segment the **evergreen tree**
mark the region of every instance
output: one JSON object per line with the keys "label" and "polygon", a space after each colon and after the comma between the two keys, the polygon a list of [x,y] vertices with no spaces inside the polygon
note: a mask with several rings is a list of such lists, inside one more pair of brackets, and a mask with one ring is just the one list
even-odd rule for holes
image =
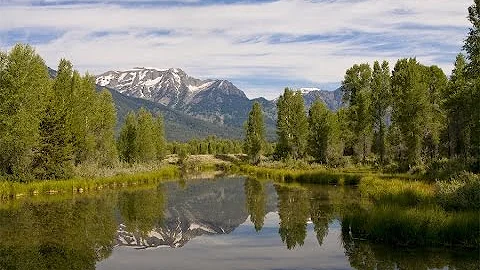
{"label": "evergreen tree", "polygon": [[137,157],[138,149],[136,144],[137,140],[136,138],[137,134],[137,120],[134,112],[130,112],[125,119],[124,125],[122,126],[118,140],[118,149],[121,160],[129,163],[133,163],[137,161]]}
{"label": "evergreen tree", "polygon": [[308,144],[309,154],[313,156],[318,161],[324,163],[331,163],[334,159],[339,159],[342,155],[343,148],[341,146],[338,121],[336,115],[328,110],[325,104],[321,101],[317,99],[310,108],[308,121],[310,130],[309,135]]}
{"label": "evergreen tree", "polygon": [[290,157],[294,159],[302,158],[306,155],[306,150],[308,131],[308,120],[305,112],[303,96],[300,91],[294,92],[286,87],[283,95],[280,96],[277,102],[277,111],[278,115],[277,120],[277,133],[279,138],[276,147],[276,152],[275,154],[277,158],[285,158]]}
{"label": "evergreen tree", "polygon": [[480,71],[480,0],[474,0],[474,4],[468,8],[468,18],[472,26],[469,30],[468,34],[463,47],[467,54],[468,63],[466,67],[466,70],[470,78],[478,78]]}
{"label": "evergreen tree", "polygon": [[39,132],[39,125],[41,120],[41,116],[45,109],[45,98],[50,87],[48,72],[44,62],[31,46],[25,45],[17,44],[7,53],[0,53],[0,174],[7,175],[19,180],[28,180],[31,176],[32,162],[35,156],[35,151],[38,146]]}
{"label": "evergreen tree", "polygon": [[355,65],[346,71],[346,75],[342,84],[343,100],[348,106],[346,113],[346,118],[347,124],[350,129],[353,136],[351,139],[350,144],[358,159],[361,159],[364,164],[370,152],[372,131],[371,102],[371,88],[372,72],[370,66],[367,64],[362,64],[360,65]]}
{"label": "evergreen tree", "polygon": [[464,105],[466,110],[470,116],[468,120],[469,140],[469,146],[470,154],[475,161],[473,166],[475,171],[480,171],[480,111],[479,107],[480,101],[480,0],[474,0],[474,4],[468,8],[468,18],[472,26],[465,41],[464,48],[468,62],[466,66],[467,84],[467,92],[465,97],[468,102]]}
{"label": "evergreen tree", "polygon": [[117,150],[115,144],[116,112],[111,93],[107,90],[102,90],[95,99],[95,110],[92,124],[88,124],[88,117],[86,120],[87,124],[93,126],[93,132],[95,140],[94,142],[95,146],[95,153],[93,159],[101,166],[112,166],[117,158]]}
{"label": "evergreen tree", "polygon": [[136,142],[138,157],[139,162],[150,162],[156,159],[156,151],[155,132],[156,126],[153,118],[150,112],[148,112],[142,107],[138,113],[137,119]]}
{"label": "evergreen tree", "polygon": [[156,149],[156,158],[157,160],[161,160],[164,158],[166,150],[165,134],[164,123],[162,115],[158,115],[155,119],[155,123],[154,138]]}
{"label": "evergreen tree", "polygon": [[61,58],[57,72],[57,76],[54,80],[52,90],[49,96],[49,101],[47,107],[40,124],[41,144],[39,151],[40,156],[36,158],[34,171],[37,178],[48,179],[67,178],[73,176],[74,149],[73,124],[73,112],[72,108],[73,104],[73,93],[75,88],[80,88],[80,77],[78,73],[74,73],[71,62]]}
{"label": "evergreen tree", "polygon": [[371,98],[372,102],[371,107],[371,112],[373,119],[374,136],[373,149],[375,153],[379,155],[380,163],[384,165],[385,159],[385,149],[386,127],[386,121],[388,110],[391,106],[391,82],[389,65],[387,61],[384,61],[380,67],[379,61],[375,61],[373,69],[371,85]]}
{"label": "evergreen tree", "polygon": [[40,143],[37,154],[34,160],[33,167],[33,172],[36,178],[44,180],[53,179],[66,179],[73,176],[73,155],[72,146],[69,141],[68,131],[66,127],[66,114],[59,110],[54,106],[58,103],[51,101],[47,106],[44,116],[40,124]]}
{"label": "evergreen tree", "polygon": [[265,147],[266,143],[265,138],[265,127],[263,118],[263,114],[261,106],[258,102],[254,102],[247,121],[245,125],[245,137],[244,148],[245,152],[253,164],[258,164],[261,156],[264,152]]}

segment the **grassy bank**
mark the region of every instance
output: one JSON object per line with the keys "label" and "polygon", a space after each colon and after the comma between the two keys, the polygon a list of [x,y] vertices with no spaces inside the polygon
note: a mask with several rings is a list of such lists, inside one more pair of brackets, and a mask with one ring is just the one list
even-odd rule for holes
{"label": "grassy bank", "polygon": [[361,239],[367,239],[373,242],[402,246],[427,246],[431,247],[440,246],[457,246],[467,248],[480,248],[480,232],[479,213],[475,211],[461,212],[448,212],[439,207],[432,206],[426,207],[403,208],[399,206],[386,205],[382,205],[367,209],[359,207],[354,209],[344,216],[342,222],[342,229],[343,233],[350,233],[354,238]]}
{"label": "grassy bank", "polygon": [[276,181],[290,183],[294,182],[310,184],[319,184],[342,185],[355,185],[359,184],[362,175],[355,172],[345,172],[329,170],[321,168],[316,170],[296,169],[288,169],[270,168],[247,165],[241,165],[239,170],[243,173],[260,178],[270,179]]}
{"label": "grassy bank", "polygon": [[56,194],[79,193],[95,191],[107,188],[124,187],[157,183],[169,179],[174,179],[180,177],[180,169],[176,166],[170,165],[166,165],[154,171],[131,174],[118,174],[114,176],[94,178],[79,178],[67,180],[33,181],[35,182],[27,183],[8,182],[6,181],[0,182],[0,199],[6,200],[18,197],[39,195],[42,194]]}

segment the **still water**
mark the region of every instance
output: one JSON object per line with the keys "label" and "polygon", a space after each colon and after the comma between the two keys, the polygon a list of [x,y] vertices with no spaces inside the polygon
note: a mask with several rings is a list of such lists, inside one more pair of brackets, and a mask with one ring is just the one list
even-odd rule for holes
{"label": "still water", "polygon": [[197,180],[165,183],[149,189],[111,191],[67,198],[53,197],[47,199],[35,198],[0,205],[0,269],[245,269],[479,269],[480,261],[478,251],[469,252],[452,248],[448,249],[407,249],[376,245],[360,239],[355,239],[347,233],[342,233],[341,222],[342,213],[349,210],[352,203],[359,203],[359,194],[354,188],[326,186],[277,185],[241,177],[210,180]]}

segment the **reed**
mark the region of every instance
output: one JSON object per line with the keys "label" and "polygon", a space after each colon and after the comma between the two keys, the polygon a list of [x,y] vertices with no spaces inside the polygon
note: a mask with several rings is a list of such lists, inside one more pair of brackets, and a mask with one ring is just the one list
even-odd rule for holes
{"label": "reed", "polygon": [[362,178],[359,185],[359,189],[363,197],[378,204],[393,204],[403,206],[414,206],[424,204],[430,204],[435,202],[435,188],[433,184],[415,180],[391,179],[387,179],[376,176],[369,175]]}
{"label": "reed", "polygon": [[388,205],[383,205],[367,209],[359,207],[345,214],[342,220],[342,229],[343,233],[350,233],[354,238],[367,239],[373,242],[381,243],[400,246],[427,246],[431,247],[440,246],[456,246],[467,248],[480,249],[480,226],[478,212],[457,212],[453,213],[445,211],[439,207],[401,208],[403,207]]}

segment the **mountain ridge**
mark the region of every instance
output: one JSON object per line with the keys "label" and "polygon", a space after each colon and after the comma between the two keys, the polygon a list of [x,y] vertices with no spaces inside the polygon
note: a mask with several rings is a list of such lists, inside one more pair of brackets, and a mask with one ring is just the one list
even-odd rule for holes
{"label": "mountain ridge", "polygon": [[[254,102],[258,102],[262,105],[265,115],[265,122],[267,129],[271,131],[275,129],[276,119],[276,101],[263,98],[248,99],[245,93],[228,80],[214,79],[208,79],[204,80],[195,78],[187,74],[181,68],[171,68],[165,69],[138,67],[121,71],[108,71],[96,76],[96,83],[101,86],[108,87],[128,96],[149,100],[203,120],[225,126],[242,127]],[[316,88],[301,88],[307,109],[317,97],[323,100],[331,110],[337,110],[341,105],[341,97],[339,90],[327,91]]]}

